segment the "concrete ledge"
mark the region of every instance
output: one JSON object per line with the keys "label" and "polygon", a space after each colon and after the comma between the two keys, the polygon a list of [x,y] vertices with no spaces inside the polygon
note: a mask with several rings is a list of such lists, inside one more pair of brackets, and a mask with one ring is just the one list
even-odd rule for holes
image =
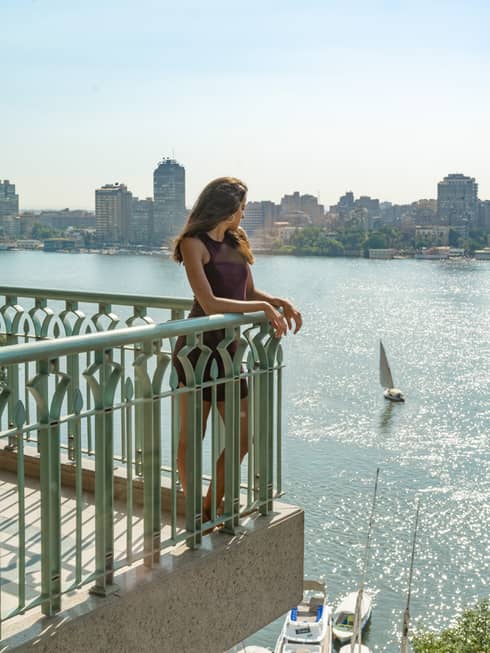
{"label": "concrete ledge", "polygon": [[115,578],[120,590],[106,598],[91,597],[84,589],[63,598],[64,611],[55,617],[42,617],[37,609],[4,623],[0,652],[71,653],[127,653],[222,653],[284,613],[301,598],[303,581],[304,516],[302,509],[275,502],[273,513],[266,517],[255,515],[246,518],[235,537],[216,532],[204,538],[202,549],[193,551],[182,546],[173,549],[163,555],[159,566],[152,570],[136,565],[119,573]]}

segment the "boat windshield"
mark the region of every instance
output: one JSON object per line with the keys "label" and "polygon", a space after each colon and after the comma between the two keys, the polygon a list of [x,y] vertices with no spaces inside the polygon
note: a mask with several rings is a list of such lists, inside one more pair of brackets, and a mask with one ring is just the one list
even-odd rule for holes
{"label": "boat windshield", "polygon": [[341,612],[336,616],[335,621],[335,627],[339,629],[346,630],[352,630],[354,623],[354,617],[353,613],[349,612]]}

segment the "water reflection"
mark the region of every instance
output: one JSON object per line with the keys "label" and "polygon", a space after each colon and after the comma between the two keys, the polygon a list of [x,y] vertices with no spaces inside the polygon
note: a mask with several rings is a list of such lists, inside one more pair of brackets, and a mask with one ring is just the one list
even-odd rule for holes
{"label": "water reflection", "polygon": [[392,402],[388,402],[385,406],[383,410],[380,415],[379,424],[379,433],[383,435],[391,434],[392,423],[394,406]]}

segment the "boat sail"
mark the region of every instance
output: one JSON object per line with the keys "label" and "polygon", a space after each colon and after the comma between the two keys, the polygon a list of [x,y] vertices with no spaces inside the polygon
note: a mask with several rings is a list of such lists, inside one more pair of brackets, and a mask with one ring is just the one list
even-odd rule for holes
{"label": "boat sail", "polygon": [[379,367],[380,383],[383,388],[393,388],[394,384],[392,374],[389,365],[384,347],[382,341],[380,341],[380,356]]}
{"label": "boat sail", "polygon": [[394,383],[391,371],[383,344],[381,340],[380,341],[379,377],[380,383],[384,390],[384,398],[397,402],[402,402],[405,400],[402,392],[394,387]]}
{"label": "boat sail", "polygon": [[419,516],[420,500],[417,505],[413,537],[411,558],[409,574],[407,601],[403,616],[403,626],[400,653],[409,653],[409,642],[408,638],[410,615],[409,609],[410,609],[411,588],[413,572],[415,549],[416,540]]}

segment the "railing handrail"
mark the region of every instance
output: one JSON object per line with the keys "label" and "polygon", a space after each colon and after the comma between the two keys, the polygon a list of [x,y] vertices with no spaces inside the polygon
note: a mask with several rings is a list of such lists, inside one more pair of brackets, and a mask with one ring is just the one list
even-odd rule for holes
{"label": "railing handrail", "polygon": [[32,288],[13,286],[0,286],[0,295],[4,296],[35,297],[64,301],[76,301],[90,303],[103,303],[119,305],[143,305],[147,307],[171,309],[189,310],[192,305],[192,299],[177,297],[166,297],[150,295],[136,295],[120,293],[107,293],[64,290],[49,288]]}
{"label": "railing handrail", "polygon": [[162,323],[140,326],[129,327],[103,332],[99,332],[76,336],[69,336],[39,341],[31,343],[24,343],[0,347],[0,365],[17,364],[30,361],[51,359],[70,354],[110,348],[139,343],[145,340],[153,340],[170,338],[188,334],[228,328],[253,323],[263,323],[267,321],[266,313],[260,312],[237,314],[219,314],[189,319],[173,320]]}

